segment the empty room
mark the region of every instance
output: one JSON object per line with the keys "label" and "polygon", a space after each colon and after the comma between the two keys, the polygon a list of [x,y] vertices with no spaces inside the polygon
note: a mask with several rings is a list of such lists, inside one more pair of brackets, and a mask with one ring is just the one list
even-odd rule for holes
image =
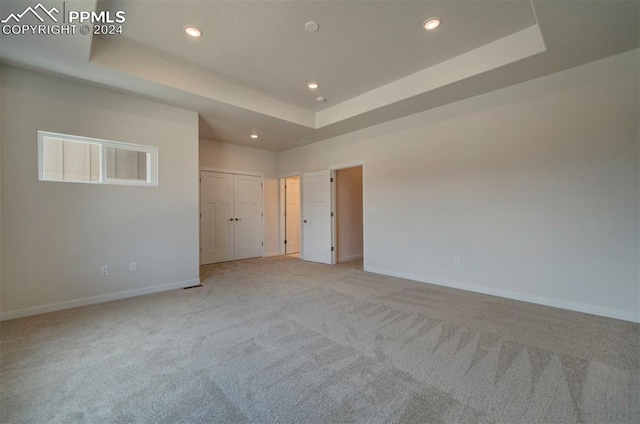
{"label": "empty room", "polygon": [[0,423],[640,423],[640,2],[636,0],[383,0],[377,1],[1,0],[0,11]]}

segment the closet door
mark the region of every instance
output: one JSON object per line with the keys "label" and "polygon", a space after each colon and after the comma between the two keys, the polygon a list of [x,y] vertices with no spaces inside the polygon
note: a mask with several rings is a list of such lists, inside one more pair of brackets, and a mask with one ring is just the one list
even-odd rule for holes
{"label": "closet door", "polygon": [[205,171],[200,171],[200,193],[201,210],[200,229],[200,242],[201,250],[200,261],[201,265],[206,264],[234,260],[234,222],[233,197],[234,175]]}
{"label": "closet door", "polygon": [[234,209],[235,259],[243,259],[255,257],[261,257],[263,254],[263,238],[262,195],[262,178],[253,176],[234,175]]}

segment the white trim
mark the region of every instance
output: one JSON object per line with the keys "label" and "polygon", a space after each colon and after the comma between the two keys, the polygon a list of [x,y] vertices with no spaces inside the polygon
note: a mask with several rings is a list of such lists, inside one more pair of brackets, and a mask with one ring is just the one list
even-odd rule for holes
{"label": "white trim", "polygon": [[337,262],[339,263],[351,261],[363,258],[363,254],[356,254],[358,255],[353,255],[344,257],[342,258],[338,258]]}
{"label": "white trim", "polygon": [[263,257],[267,256],[266,253],[266,236],[265,213],[265,191],[266,187],[265,186],[265,178],[263,175],[261,178],[261,197],[262,201],[261,208],[262,208],[261,212],[262,240],[262,253]]}
{"label": "white trim", "polygon": [[301,171],[297,171],[295,172],[291,172],[279,174],[278,179],[286,178],[296,177],[295,176],[301,177],[302,173]]}
{"label": "white trim", "polygon": [[618,319],[631,322],[640,323],[640,314],[631,312],[575,302],[568,301],[523,293],[521,292],[481,286],[473,284],[448,280],[381,268],[365,266],[364,270],[368,272],[406,279],[424,283],[447,287],[473,292],[496,296],[504,298],[547,306],[584,313]]}
{"label": "white trim", "polygon": [[[284,214],[286,210],[284,195],[284,186],[288,178],[298,177],[300,184],[300,191],[299,195],[300,205],[300,220],[302,221],[302,176],[302,172],[292,172],[288,173],[279,174],[278,181],[278,228],[279,250],[279,255],[286,255],[286,247],[284,243],[285,235],[285,221]],[[300,222],[301,227],[300,230],[301,238],[300,245],[301,243],[300,251],[302,248],[302,222]],[[302,259],[302,251],[301,250],[300,256]]]}
{"label": "white trim", "polygon": [[331,244],[332,248],[331,255],[331,264],[334,265],[338,263],[338,259],[337,256],[338,252],[337,239],[337,213],[336,184],[337,178],[335,169],[329,168],[330,178],[330,194],[331,202],[330,206],[331,214]]}
{"label": "white trim", "polygon": [[329,169],[322,169],[322,170],[310,172],[307,172],[303,173],[301,177],[305,175],[310,176],[316,176],[321,175],[327,171]]}
{"label": "white trim", "polygon": [[367,207],[366,184],[366,167],[363,160],[362,169],[362,198],[363,230],[363,270],[367,265],[367,217],[366,211]]}
{"label": "white trim", "polygon": [[287,177],[279,177],[278,180],[278,242],[279,250],[281,255],[286,255],[286,246],[284,243],[286,230],[285,227],[286,223],[284,215],[286,211],[285,196],[285,192],[284,185],[285,187]]}
{"label": "white trim", "polygon": [[261,173],[256,172],[235,170],[221,168],[202,166],[200,166],[199,170],[202,171],[217,172],[222,173],[242,175],[262,177],[264,180],[265,174]]}
{"label": "white trim", "polygon": [[339,170],[353,168],[359,167],[363,167],[364,169],[365,161],[363,160],[356,160],[358,161],[354,161],[341,164],[333,165],[329,166],[329,170]]}
{"label": "white trim", "polygon": [[201,284],[200,279],[192,279],[183,281],[142,288],[78,299],[33,307],[12,311],[0,313],[0,321],[8,320],[62,310],[83,306],[111,301],[132,297],[195,286]]}
{"label": "white trim", "polygon": [[264,257],[281,256],[283,255],[278,251],[272,251],[264,254]]}

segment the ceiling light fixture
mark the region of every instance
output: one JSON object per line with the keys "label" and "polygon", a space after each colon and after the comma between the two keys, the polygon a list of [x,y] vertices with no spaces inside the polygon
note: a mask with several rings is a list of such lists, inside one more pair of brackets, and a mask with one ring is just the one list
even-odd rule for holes
{"label": "ceiling light fixture", "polygon": [[436,17],[431,17],[424,21],[423,26],[424,30],[434,30],[438,28],[441,25],[442,21],[440,18]]}
{"label": "ceiling light fixture", "polygon": [[319,86],[320,85],[316,82],[310,82],[306,84],[309,89],[317,89]]}
{"label": "ceiling light fixture", "polygon": [[316,97],[316,101],[319,103],[326,103],[326,101],[327,101],[325,97],[319,96],[320,97]]}
{"label": "ceiling light fixture", "polygon": [[305,29],[309,32],[314,32],[318,31],[319,27],[319,25],[317,22],[313,21],[310,21],[305,24]]}
{"label": "ceiling light fixture", "polygon": [[250,138],[251,137],[253,139],[257,139],[258,137],[258,135],[256,134],[251,134]]}
{"label": "ceiling light fixture", "polygon": [[184,26],[184,30],[186,34],[192,37],[197,38],[202,36],[202,31],[198,28],[194,26],[190,25]]}

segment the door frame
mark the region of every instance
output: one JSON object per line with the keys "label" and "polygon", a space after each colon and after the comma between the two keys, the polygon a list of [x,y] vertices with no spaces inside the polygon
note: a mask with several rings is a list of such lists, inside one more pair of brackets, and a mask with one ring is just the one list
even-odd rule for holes
{"label": "door frame", "polygon": [[[278,180],[279,200],[279,210],[278,214],[279,220],[279,249],[280,255],[286,255],[286,247],[284,243],[285,237],[285,219],[284,214],[286,210],[284,185],[287,178],[298,177],[300,184],[300,210],[302,210],[302,172],[300,171],[287,173],[279,174]],[[300,245],[301,246],[300,253],[300,258],[303,259],[302,244],[302,228],[301,226],[300,238],[301,236]]]}
{"label": "door frame", "polygon": [[199,256],[199,264],[201,261],[201,242],[202,244],[201,235],[201,220],[202,202],[200,196],[200,172],[204,171],[253,176],[262,177],[262,238],[263,242],[262,251],[262,257],[265,257],[265,252],[266,246],[264,245],[266,241],[266,229],[264,216],[265,212],[265,175],[266,174],[252,171],[246,171],[204,166],[199,166],[198,177],[199,184],[198,187],[198,202],[199,206],[198,213],[198,230],[199,244],[198,248]]}
{"label": "door frame", "polygon": [[[337,170],[352,168],[357,167],[362,167],[363,185],[363,208],[362,212],[363,216],[363,268],[367,270],[367,245],[366,241],[367,237],[366,190],[366,168],[365,159],[332,165],[328,167],[331,177],[335,182],[335,174]],[[295,177],[299,177],[300,181],[300,198],[301,208],[304,201],[303,194],[303,188],[302,171],[294,171],[296,172],[283,173],[279,174],[279,243],[281,256],[285,254],[284,236],[285,228],[284,213],[285,209],[284,200],[284,183],[286,178]],[[331,210],[334,214],[332,221],[332,233],[331,238],[332,246],[335,246],[337,239],[337,227],[335,224],[336,201],[335,192],[335,187],[332,182],[331,189]],[[304,259],[303,249],[304,243],[304,232],[301,225],[301,240],[300,259]],[[337,248],[332,253],[332,264],[337,264]]]}
{"label": "door frame", "polygon": [[[365,160],[359,160],[355,161],[339,164],[329,166],[330,175],[333,182],[331,188],[331,210],[333,214],[332,223],[332,246],[336,246],[337,238],[336,211],[336,192],[335,187],[336,175],[336,171],[351,168],[362,167],[362,185],[363,207],[362,213],[363,217],[363,269],[367,270],[367,257],[366,252],[367,248],[366,239],[366,231],[367,227],[366,222],[367,215],[365,212],[367,203],[366,202],[366,173]],[[332,264],[337,264],[337,248],[332,251]]]}

